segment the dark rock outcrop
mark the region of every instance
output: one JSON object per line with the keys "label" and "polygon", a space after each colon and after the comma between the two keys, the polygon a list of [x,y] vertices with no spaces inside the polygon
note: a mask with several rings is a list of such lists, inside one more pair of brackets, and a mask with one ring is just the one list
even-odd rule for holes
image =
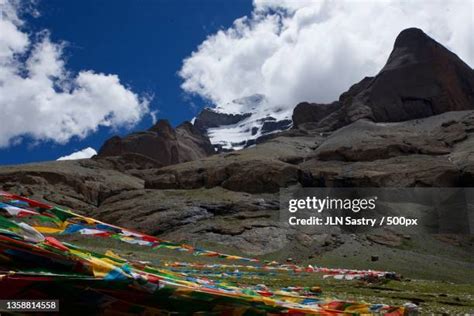
{"label": "dark rock outcrop", "polygon": [[164,166],[193,160],[209,156],[215,152],[208,138],[190,123],[186,122],[174,129],[171,126],[166,120],[160,120],[152,127],[148,131],[132,133],[123,138],[115,136],[106,141],[98,153],[97,158],[119,157],[123,160],[139,155],[155,161],[157,166]]}
{"label": "dark rock outcrop", "polygon": [[[474,109],[474,71],[456,55],[428,36],[421,29],[411,28],[403,31],[398,35],[388,61],[381,71],[373,78],[367,77],[342,94],[339,101],[343,105],[339,110],[333,111],[323,118],[324,113],[314,116],[313,128],[321,130],[334,130],[362,118],[366,118],[378,122],[397,122],[426,117],[450,111],[457,111]],[[303,111],[307,106],[295,109],[297,122],[304,115],[312,116]]]}
{"label": "dark rock outcrop", "polygon": [[275,131],[278,131],[285,130],[291,127],[293,121],[289,120],[278,120],[280,121],[272,120],[274,121],[269,120],[264,122],[261,129],[261,133],[265,135],[266,135]]}
{"label": "dark rock outcrop", "polygon": [[401,121],[429,116],[450,111],[454,111],[474,109],[474,71],[453,53],[432,39],[419,29],[412,28],[402,31],[396,39],[393,50],[385,66],[375,78],[368,89],[359,96],[359,102],[368,103],[372,111],[375,121]]}
{"label": "dark rock outcrop", "polygon": [[208,128],[218,127],[225,125],[232,125],[237,123],[247,118],[251,115],[250,113],[240,114],[229,114],[217,112],[209,108],[205,108],[199,113],[194,122],[194,126],[202,132],[206,132]]}
{"label": "dark rock outcrop", "polygon": [[323,104],[303,102],[298,104],[295,108],[292,115],[293,125],[295,127],[301,126],[301,124],[311,122],[317,123],[327,116],[341,107],[341,103],[337,101],[329,104]]}

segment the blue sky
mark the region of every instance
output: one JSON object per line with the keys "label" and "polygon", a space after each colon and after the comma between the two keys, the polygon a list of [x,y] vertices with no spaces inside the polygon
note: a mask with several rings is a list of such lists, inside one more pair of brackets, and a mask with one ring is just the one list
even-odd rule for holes
{"label": "blue sky", "polygon": [[[185,57],[189,56],[207,36],[224,27],[229,27],[236,18],[247,14],[251,11],[252,3],[244,0],[230,1],[206,0],[202,1],[190,0],[116,0],[112,1],[56,0],[40,0],[36,7],[41,16],[25,15],[26,23],[24,27],[31,32],[47,29],[53,42],[67,41],[65,52],[68,70],[75,72],[82,70],[92,69],[97,72],[118,74],[121,82],[136,93],[154,94],[150,107],[153,110],[159,109],[158,118],[165,118],[175,125],[192,118],[203,105],[203,99],[186,96],[180,88],[182,80],[177,74]],[[38,161],[51,160],[89,146],[98,150],[103,142],[116,132],[102,126],[98,131],[80,141],[76,136],[63,146],[50,141],[38,143],[26,140],[19,145],[0,149],[0,164],[13,164]],[[152,122],[150,116],[146,116],[131,130],[142,130],[151,126]],[[131,131],[121,128],[118,133],[125,134]]]}

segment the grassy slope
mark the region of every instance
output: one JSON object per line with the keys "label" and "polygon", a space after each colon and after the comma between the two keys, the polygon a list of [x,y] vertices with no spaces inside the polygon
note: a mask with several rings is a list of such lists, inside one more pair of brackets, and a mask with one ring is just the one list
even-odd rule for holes
{"label": "grassy slope", "polygon": [[[271,287],[298,286],[318,286],[322,288],[324,297],[340,299],[399,305],[409,302],[414,302],[420,305],[422,314],[428,313],[469,314],[474,312],[474,287],[472,267],[474,259],[470,256],[466,257],[466,261],[449,259],[449,255],[459,256],[465,253],[443,253],[445,257],[431,255],[432,251],[436,251],[440,244],[433,240],[419,240],[416,238],[396,249],[374,245],[369,247],[366,246],[356,250],[357,255],[351,256],[346,254],[353,250],[354,245],[346,244],[315,259],[310,263],[322,266],[352,268],[381,269],[399,272],[410,279],[406,278],[402,281],[391,281],[381,284],[367,284],[357,281],[345,281],[330,279],[323,279],[320,274],[292,273],[274,273],[267,276],[246,276],[238,278],[226,276],[225,280],[245,284],[264,284]],[[202,257],[197,257],[189,254],[167,249],[153,250],[149,248],[126,244],[116,240],[89,238],[77,236],[67,236],[60,239],[100,252],[104,252],[109,249],[126,258],[150,261],[154,266],[174,261],[205,263],[239,264],[239,262]],[[427,253],[417,252],[415,256],[411,256],[409,261],[405,261],[406,252],[410,252],[422,241],[427,248]],[[366,258],[375,251],[382,258],[377,262],[371,262]],[[273,259],[282,255],[274,254],[266,258]],[[221,246],[220,251],[232,251]],[[414,262],[413,258],[419,258],[419,263]],[[218,279],[223,276],[213,276]],[[345,253],[346,257],[340,254]]]}

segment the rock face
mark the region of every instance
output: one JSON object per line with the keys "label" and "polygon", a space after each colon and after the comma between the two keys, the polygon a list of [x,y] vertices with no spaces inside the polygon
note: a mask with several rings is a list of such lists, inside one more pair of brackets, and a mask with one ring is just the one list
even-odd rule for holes
{"label": "rock face", "polygon": [[201,111],[195,119],[194,126],[202,132],[206,132],[208,128],[218,127],[224,125],[232,125],[237,123],[247,118],[251,115],[250,113],[238,114],[233,114],[223,113],[217,112],[209,108],[205,108],[205,109]]}
{"label": "rock face", "polygon": [[0,189],[45,200],[60,205],[72,208],[80,212],[92,212],[107,198],[124,191],[142,189],[144,184],[142,179],[108,168],[98,161],[90,159],[82,160],[58,161],[16,166],[6,166],[0,168]]}
{"label": "rock face", "polygon": [[470,186],[474,184],[471,179],[472,175],[470,169],[474,163],[474,148],[471,144],[474,140],[474,111],[460,111],[446,113],[428,118],[397,123],[377,123],[366,120],[360,120],[334,132],[313,152],[312,159],[307,158],[305,162],[299,165],[305,172],[311,174],[313,185],[338,186],[385,187],[438,186]]}
{"label": "rock face", "polygon": [[209,139],[190,123],[186,122],[174,129],[171,126],[166,120],[160,120],[152,127],[148,131],[134,133],[130,134],[123,138],[115,136],[106,141],[98,153],[98,158],[115,157],[127,158],[126,161],[137,156],[147,157],[146,158],[155,162],[155,166],[164,166],[193,160],[209,156],[214,153],[214,151]]}
{"label": "rock face", "polygon": [[183,162],[190,161],[198,159],[209,156],[215,153],[214,149],[208,137],[197,129],[194,125],[189,122],[184,122],[176,128],[176,137],[178,141],[179,146],[178,150],[179,158],[179,162]]}
{"label": "rock face", "polygon": [[369,88],[357,97],[359,102],[365,101],[372,110],[373,116],[376,121],[401,121],[429,116],[450,111],[454,111],[474,109],[474,71],[454,54],[429,37],[421,29],[407,29],[400,33],[395,42],[394,48],[385,66],[370,84]]}
{"label": "rock face", "polygon": [[324,143],[315,150],[315,155],[319,160],[360,161],[371,161],[413,154],[431,155],[436,156],[449,154],[455,144],[466,139],[467,135],[465,124],[473,124],[467,120],[462,122],[450,121],[449,117],[457,118],[467,112],[452,113],[423,120],[415,120],[399,123],[384,124],[376,123],[366,120],[359,120],[334,132]]}
{"label": "rock face", "polygon": [[[94,216],[98,216],[107,221],[129,226],[152,234],[164,236],[172,240],[183,240],[192,235],[210,241],[224,240],[224,244],[235,246],[239,249],[259,253],[265,252],[264,243],[267,251],[276,250],[280,247],[279,241],[286,240],[286,234],[283,228],[274,229],[281,233],[279,239],[262,238],[265,234],[256,233],[262,231],[267,230],[277,222],[276,216],[278,212],[278,201],[274,195],[264,194],[251,194],[230,191],[218,187],[211,189],[181,190],[138,190],[122,193],[108,199],[102,205],[100,211],[94,211]],[[252,238],[260,241],[254,243]]]}
{"label": "rock face", "polygon": [[292,165],[278,161],[262,160],[241,161],[237,160],[230,163],[219,164],[215,165],[213,160],[207,161],[198,168],[193,164],[181,165],[180,168],[160,169],[155,173],[154,177],[147,181],[145,187],[147,188],[164,189],[168,188],[179,189],[194,189],[203,187],[208,188],[219,186],[230,190],[254,193],[270,192],[275,193],[282,187],[298,183],[298,168]]}
{"label": "rock face", "polygon": [[323,104],[303,102],[298,104],[295,108],[292,115],[293,125],[296,128],[301,125],[305,123],[311,122],[316,123],[320,121],[327,116],[341,107],[341,103],[337,101],[330,104]]}
{"label": "rock face", "polygon": [[[278,121],[270,117],[269,119],[263,120],[263,123],[261,129],[262,136],[259,137],[264,137],[269,134],[275,131],[283,131],[291,127],[292,125],[292,121],[287,119]],[[258,143],[258,138],[257,141]]]}
{"label": "rock face", "polygon": [[151,189],[191,189],[220,187],[239,192],[258,193],[276,193],[281,188],[300,182],[303,176],[300,169],[294,165],[295,161],[302,161],[309,151],[308,147],[313,145],[315,141],[313,137],[294,139],[286,137],[281,137],[258,146],[237,152],[222,154],[190,162],[158,169],[154,171],[148,171],[141,177],[146,180],[145,187]]}
{"label": "rock face", "polygon": [[362,118],[366,118],[378,122],[394,122],[426,117],[450,111],[457,111],[474,109],[474,71],[453,53],[428,36],[421,29],[411,28],[401,32],[395,42],[393,50],[385,66],[374,78],[367,77],[353,86],[346,92],[341,95],[339,102],[342,106],[334,111],[332,107],[327,105],[320,105],[316,106],[302,105],[296,108],[294,116],[297,124],[310,122],[308,118],[314,121],[310,128],[325,130],[334,130]]}

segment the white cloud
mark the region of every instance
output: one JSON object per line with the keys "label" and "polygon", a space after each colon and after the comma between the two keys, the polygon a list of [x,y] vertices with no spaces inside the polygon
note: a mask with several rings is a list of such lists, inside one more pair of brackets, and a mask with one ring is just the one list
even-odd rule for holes
{"label": "white cloud", "polygon": [[69,155],[63,156],[57,159],[58,161],[61,160],[70,160],[85,159],[90,158],[95,155],[97,155],[97,154],[96,150],[90,147],[88,147],[84,149],[73,153]]}
{"label": "white cloud", "polygon": [[385,63],[398,33],[407,27],[418,27],[456,53],[470,65],[474,65],[474,50],[472,36],[474,30],[473,1],[453,0],[421,0],[417,1],[399,0],[372,0],[368,1],[350,0],[254,0],[254,11],[248,16],[237,19],[231,27],[210,36],[185,60],[179,74],[184,80],[182,87],[186,92],[199,95],[222,107],[232,107],[230,100],[258,93],[266,95],[270,106],[282,106],[291,108],[301,101],[330,102],[337,99],[339,94],[366,76],[376,74]]}
{"label": "white cloud", "polygon": [[19,142],[25,134],[37,141],[51,140],[60,143],[65,143],[75,136],[82,138],[97,130],[100,125],[113,128],[122,127],[130,127],[142,119],[145,114],[149,112],[149,99],[137,95],[121,83],[117,75],[97,73],[92,70],[82,70],[76,76],[66,69],[62,53],[64,44],[51,42],[48,31],[32,34],[25,31],[20,12],[23,2],[13,1],[1,2],[0,37],[0,108],[2,116],[0,127],[0,148]]}

